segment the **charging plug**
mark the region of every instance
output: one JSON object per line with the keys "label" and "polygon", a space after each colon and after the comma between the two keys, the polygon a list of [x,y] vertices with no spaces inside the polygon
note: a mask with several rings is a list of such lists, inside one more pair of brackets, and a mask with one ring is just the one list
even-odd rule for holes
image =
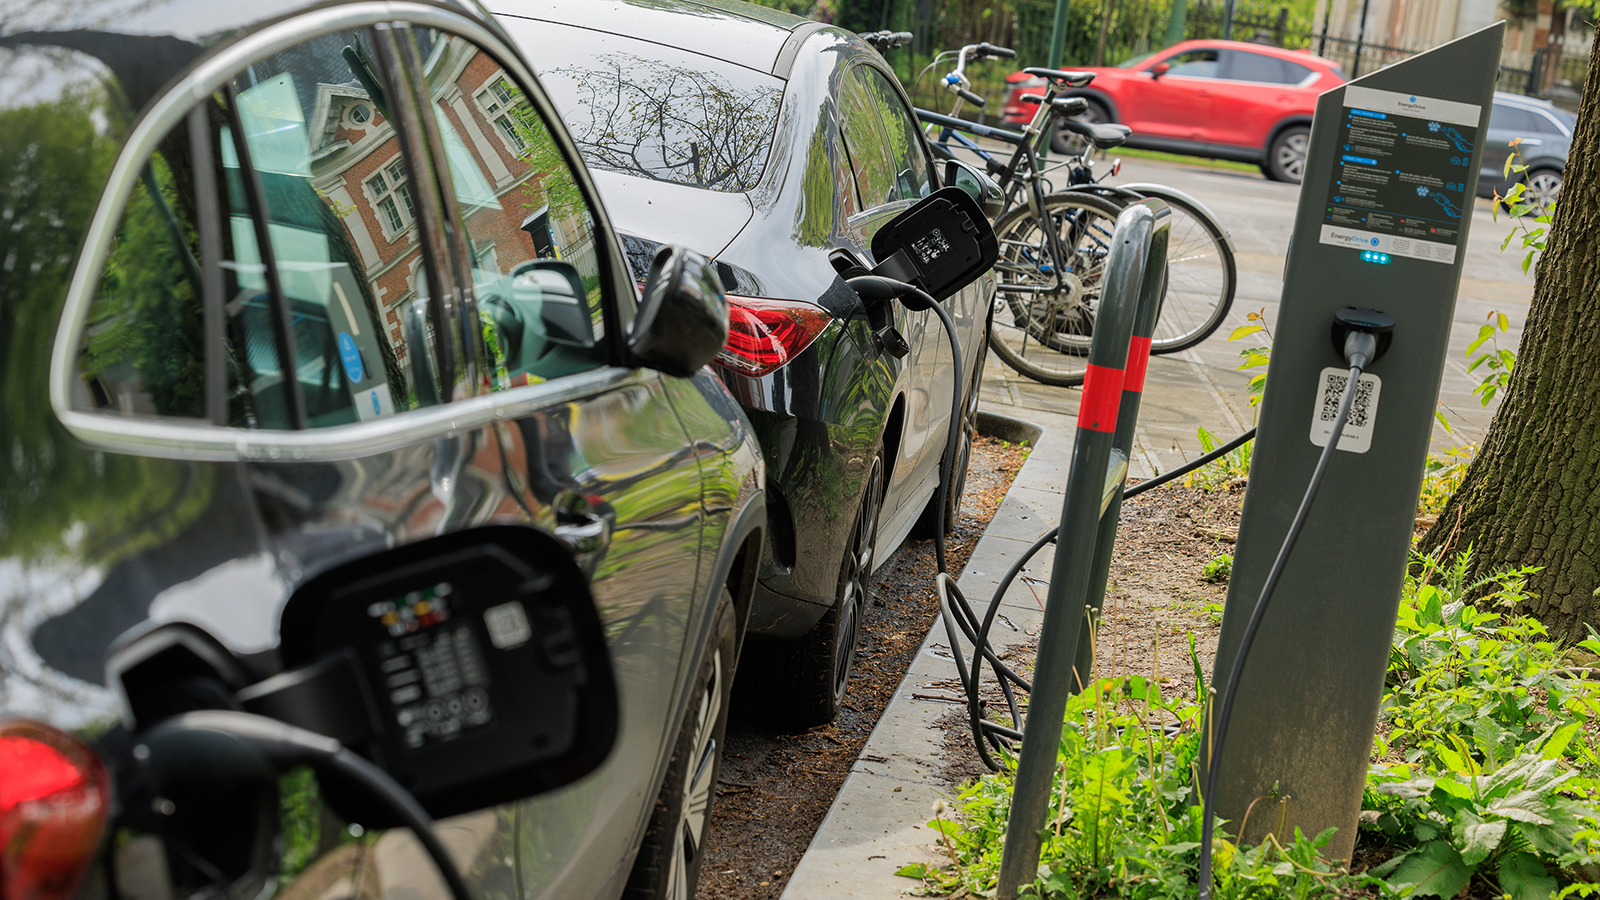
{"label": "charging plug", "polygon": [[1395,320],[1392,315],[1374,309],[1359,307],[1347,307],[1336,310],[1331,328],[1331,337],[1335,349],[1350,366],[1364,370],[1386,352],[1391,342]]}

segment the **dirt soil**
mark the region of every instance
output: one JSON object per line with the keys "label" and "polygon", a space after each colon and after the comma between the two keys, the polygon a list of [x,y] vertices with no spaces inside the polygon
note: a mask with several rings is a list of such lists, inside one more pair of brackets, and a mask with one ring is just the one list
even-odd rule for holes
{"label": "dirt soil", "polygon": [[[867,612],[845,708],[833,723],[796,734],[776,732],[764,723],[734,714],[728,726],[726,749],[699,882],[699,897],[735,900],[778,897],[829,808],[938,613],[932,540],[908,540],[879,571],[873,600]],[[956,531],[947,546],[951,571],[958,576],[1026,457],[1024,448],[981,436],[975,442]]]}
{"label": "dirt soil", "polygon": [[[1129,500],[1123,505],[1095,658],[1098,676],[1159,674],[1164,696],[1195,698],[1196,684],[1194,663],[1189,654],[1188,635],[1192,634],[1201,666],[1209,680],[1227,591],[1227,580],[1207,581],[1204,577],[1205,564],[1224,554],[1231,556],[1238,529],[1244,483],[1211,492],[1170,483]],[[942,716],[944,760],[939,776],[954,789],[986,773],[972,746],[971,730],[963,707],[954,707]],[[1023,677],[1030,677],[1037,641],[1031,640],[1010,649],[1000,657]],[[1050,572],[1046,564],[1031,564],[1019,579],[1033,589],[1042,608]],[[1003,698],[987,668],[983,694],[996,720],[1008,725]],[[947,683],[929,684],[958,695],[963,691],[954,676]]]}

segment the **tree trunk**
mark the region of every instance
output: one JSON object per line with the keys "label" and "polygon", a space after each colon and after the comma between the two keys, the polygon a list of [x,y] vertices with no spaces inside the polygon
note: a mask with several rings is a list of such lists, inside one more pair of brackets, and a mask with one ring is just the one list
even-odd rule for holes
{"label": "tree trunk", "polygon": [[1473,546],[1476,575],[1519,564],[1544,567],[1528,581],[1534,596],[1527,611],[1546,624],[1554,638],[1582,639],[1586,625],[1600,625],[1600,438],[1600,79],[1587,77],[1577,127],[1546,249],[1537,267],[1534,295],[1508,391],[1462,484],[1424,540],[1423,549],[1456,551]]}

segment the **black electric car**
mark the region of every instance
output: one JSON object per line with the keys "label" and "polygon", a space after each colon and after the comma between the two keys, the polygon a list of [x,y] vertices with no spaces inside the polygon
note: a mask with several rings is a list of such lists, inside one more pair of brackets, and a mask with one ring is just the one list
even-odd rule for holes
{"label": "black electric car", "polygon": [[[962,391],[967,422],[952,472],[948,522],[952,527],[970,452],[992,283],[987,275],[944,302],[960,331],[962,385],[955,385],[950,344],[933,313],[897,310],[892,320],[870,314],[837,273],[840,247],[873,264],[870,243],[879,228],[941,184],[905,94],[881,55],[849,32],[736,0],[494,0],[490,8],[531,57],[592,171],[640,278],[658,243],[678,242],[714,258],[728,293],[732,312],[730,341],[718,360],[719,372],[754,424],[767,461],[770,530],[749,629],[763,677],[764,708],[799,726],[831,720],[844,696],[872,574],[920,521],[930,527],[955,390]],[[893,353],[879,334],[891,324],[906,345]]]}
{"label": "black electric car", "polygon": [[[476,898],[690,897],[716,778],[729,693],[765,537],[764,466],[748,420],[708,365],[726,338],[726,307],[714,272],[673,248],[648,262],[643,297],[593,182],[528,63],[489,15],[467,2],[111,0],[0,3],[0,688],[0,895],[8,899],[462,897],[396,819],[407,791],[439,820],[436,834]],[[561,732],[557,715],[597,685],[614,685],[611,704]],[[334,760],[341,745],[350,783],[291,763]]]}

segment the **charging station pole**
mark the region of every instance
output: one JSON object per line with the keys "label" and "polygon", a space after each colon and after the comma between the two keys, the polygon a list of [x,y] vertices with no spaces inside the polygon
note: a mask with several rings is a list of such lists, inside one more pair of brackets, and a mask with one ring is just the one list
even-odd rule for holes
{"label": "charging station pole", "polygon": [[1287,841],[1298,826],[1308,837],[1338,827],[1325,856],[1348,861],[1351,855],[1462,266],[1505,27],[1501,22],[1321,95],[1313,126],[1215,667],[1213,699],[1220,697],[1249,619],[1327,439],[1348,372],[1333,331],[1335,310],[1350,306],[1374,307],[1396,320],[1390,350],[1361,376],[1349,423],[1243,667],[1220,761],[1216,811],[1235,831],[1253,801],[1245,842],[1258,843],[1268,831]]}

